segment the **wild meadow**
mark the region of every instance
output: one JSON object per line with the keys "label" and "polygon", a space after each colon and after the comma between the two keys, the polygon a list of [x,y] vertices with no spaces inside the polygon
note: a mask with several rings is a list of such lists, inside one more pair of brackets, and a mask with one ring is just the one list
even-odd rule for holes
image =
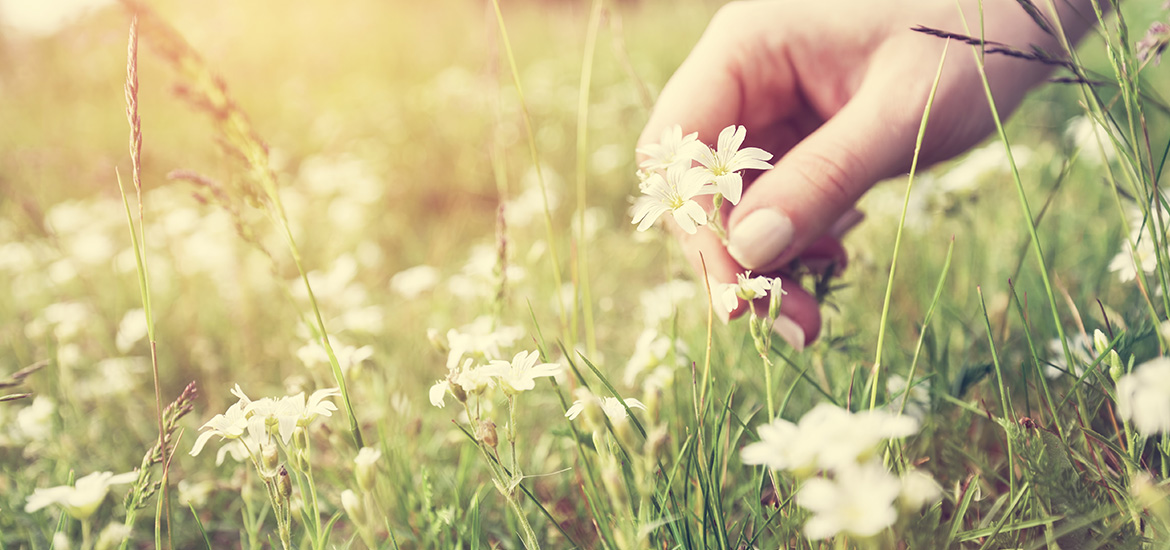
{"label": "wild meadow", "polygon": [[[18,549],[210,548],[807,549],[1170,548],[1170,233],[1170,208],[1160,187],[1170,144],[1169,76],[1159,57],[1170,39],[1170,9],[1151,0],[1112,6],[1076,50],[1016,53],[1057,68],[994,135],[962,157],[877,185],[858,206],[867,216],[844,240],[849,264],[799,270],[801,282],[822,301],[825,318],[819,340],[798,351],[770,331],[784,289],[771,279],[746,277],[739,285],[709,284],[689,266],[667,226],[695,220],[637,197],[678,180],[634,148],[658,92],[721,5],[705,1],[180,2],[123,0],[46,35],[0,34],[0,446],[0,547]],[[719,313],[739,299],[756,299],[756,312],[727,323]],[[950,44],[986,56],[975,39]]]}

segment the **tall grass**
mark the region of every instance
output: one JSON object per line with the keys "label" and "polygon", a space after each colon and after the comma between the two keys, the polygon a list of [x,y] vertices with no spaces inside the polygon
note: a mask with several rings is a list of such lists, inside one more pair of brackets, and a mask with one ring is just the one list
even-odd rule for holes
{"label": "tall grass", "polygon": [[[27,152],[0,151],[0,266],[12,289],[0,295],[0,332],[8,360],[0,379],[0,546],[7,548],[90,547],[485,548],[1163,548],[1170,540],[1170,444],[1131,413],[1135,377],[1154,371],[1166,347],[1170,273],[1160,181],[1169,147],[1163,69],[1134,51],[1142,30],[1165,12],[1113,5],[1082,49],[1045,54],[1064,70],[1010,122],[998,119],[995,140],[964,158],[874,189],[863,202],[871,216],[847,242],[854,261],[838,282],[815,282],[827,317],[821,340],[799,354],[769,336],[770,314],[721,326],[712,313],[721,290],[682,271],[673,239],[663,230],[632,236],[627,198],[636,187],[632,146],[649,100],[699,34],[713,7],[702,3],[539,5],[501,3],[445,14],[419,5],[282,6],[286,26],[265,27],[273,4],[241,5],[202,17],[188,4],[160,2],[156,8],[125,0],[132,15],[129,75],[113,68],[96,81],[125,88],[134,194],[64,189],[65,166],[37,166],[35,130],[20,129]],[[45,68],[20,73],[11,104],[29,107],[60,71],[105,54],[74,49],[108,26],[124,32],[127,13],[110,11],[50,38],[19,43]],[[815,536],[829,500],[903,492],[919,481],[920,504],[888,497],[894,517],[874,533]],[[89,472],[130,472],[138,475],[116,504],[29,506],[48,486],[62,494]],[[502,374],[522,350],[560,368],[527,388]],[[61,143],[73,159],[126,154],[79,138]],[[780,458],[872,438],[856,457]],[[46,111],[0,107],[0,114],[23,128]],[[949,37],[983,62],[979,31]],[[413,60],[390,55],[426,38],[436,43]],[[814,437],[854,422],[870,427],[827,442]],[[1097,129],[1078,139],[1064,127],[1075,116]],[[38,173],[50,179],[47,198],[33,192]],[[351,38],[386,25],[369,46]],[[89,97],[98,114],[121,106]],[[153,527],[136,519],[154,501]],[[171,512],[169,490],[191,514]],[[60,97],[62,113],[85,111]]]}

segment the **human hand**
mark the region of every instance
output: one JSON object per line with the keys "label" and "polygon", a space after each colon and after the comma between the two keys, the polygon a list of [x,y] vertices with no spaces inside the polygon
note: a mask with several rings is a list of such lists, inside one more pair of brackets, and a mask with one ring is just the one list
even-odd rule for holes
{"label": "human hand", "polygon": [[[716,14],[698,44],[666,85],[640,138],[639,148],[658,142],[665,130],[679,124],[684,133],[696,132],[703,143],[713,143],[721,130],[734,124],[747,127],[747,144],[775,154],[774,167],[748,183],[738,204],[724,203],[720,212],[728,230],[726,242],[710,230],[675,231],[692,266],[715,282],[732,283],[747,268],[760,275],[781,277],[787,292],[774,330],[798,350],[818,336],[821,322],[817,301],[796,285],[785,269],[795,258],[807,263],[844,265],[845,255],[838,238],[859,218],[852,205],[877,181],[908,171],[922,114],[946,41],[910,30],[919,25],[965,34],[980,35],[980,1],[962,0],[962,14],[952,1],[936,0],[803,2],[794,0],[729,3]],[[955,43],[949,48],[919,160],[923,166],[958,155],[982,139],[994,128],[980,74],[970,46]],[[1045,32],[1014,0],[982,0],[984,38],[1026,50],[1034,44],[1050,52],[1061,52],[1060,41]],[[986,73],[999,114],[1004,118],[1018,105],[1026,91],[1049,74],[1044,65],[1003,56],[986,56]],[[1072,43],[1088,29],[1090,21],[1076,11],[1078,1],[1060,2],[1059,18]],[[730,315],[741,315],[746,309],[742,302]]]}

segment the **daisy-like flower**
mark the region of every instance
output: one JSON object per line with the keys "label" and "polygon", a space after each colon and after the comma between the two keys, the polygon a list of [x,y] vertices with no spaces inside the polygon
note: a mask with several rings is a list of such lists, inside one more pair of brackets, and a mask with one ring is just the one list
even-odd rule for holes
{"label": "daisy-like flower", "polygon": [[533,389],[535,385],[535,378],[553,376],[559,373],[561,369],[560,365],[552,363],[545,363],[537,364],[540,354],[536,351],[521,351],[514,356],[511,362],[498,360],[492,362],[484,368],[492,375],[496,376],[500,385],[506,393],[513,394]]}
{"label": "daisy-like flower", "polygon": [[827,403],[821,403],[794,424],[780,418],[758,429],[761,441],[744,446],[740,457],[746,465],[762,465],[778,470],[791,470],[799,474],[808,473],[817,469],[835,471],[852,467],[868,458],[881,442],[887,439],[909,436],[917,431],[919,422],[911,417],[880,410],[865,411],[854,413]]}
{"label": "daisy-like flower", "polygon": [[742,196],[743,181],[741,171],[747,169],[769,169],[773,166],[767,162],[773,155],[759,148],[751,147],[740,149],[746,136],[746,128],[742,126],[729,126],[721,131],[717,143],[717,149],[703,148],[695,159],[704,167],[701,169],[725,198],[733,204],[737,204]]}
{"label": "daisy-like flower", "polygon": [[859,537],[868,537],[876,534],[893,524],[897,518],[897,513],[893,505],[903,485],[879,463],[872,462],[837,471],[833,479],[815,478],[807,481],[796,496],[796,503],[814,513],[804,526],[804,533],[810,540],[820,540],[844,533]]}
{"label": "daisy-like flower", "polygon": [[692,162],[706,147],[697,140],[697,131],[684,136],[680,125],[674,125],[663,130],[659,143],[649,144],[635,151],[648,157],[640,163],[639,167],[649,172],[668,169],[672,165],[680,164],[689,169]]}
{"label": "daisy-like flower", "polygon": [[[647,410],[646,405],[639,400],[634,398],[629,398],[624,400],[624,406],[623,401],[614,397],[607,397],[596,402],[600,405],[603,412],[612,420],[621,420],[629,417],[625,407]],[[571,420],[575,420],[585,409],[587,405],[586,400],[579,399],[566,411],[565,416]]]}
{"label": "daisy-like flower", "polygon": [[698,195],[710,194],[711,190],[708,185],[709,177],[702,168],[688,168],[679,164],[668,167],[665,178],[659,173],[652,174],[640,185],[644,195],[635,203],[632,214],[634,224],[638,224],[637,231],[646,231],[664,213],[671,212],[675,220],[683,230],[690,234],[696,233],[698,227],[707,223],[706,211],[693,199]]}
{"label": "daisy-like flower", "polygon": [[737,283],[724,285],[720,298],[722,306],[729,312],[736,308],[740,299],[748,302],[768,296],[769,290],[778,290],[783,294],[787,293],[780,288],[780,279],[761,276],[751,277],[751,271],[744,273],[737,273]]}
{"label": "daisy-like flower", "polygon": [[190,456],[197,456],[211,437],[217,435],[224,439],[237,439],[243,435],[248,425],[245,407],[249,404],[243,400],[247,397],[230,406],[224,414],[217,414],[200,428],[203,432],[199,436],[190,452]]}
{"label": "daisy-like flower", "polygon": [[330,416],[338,407],[326,398],[340,396],[339,388],[318,389],[306,399],[304,392],[276,399],[266,398],[250,402],[244,410],[254,418],[263,418],[268,425],[277,427],[279,435],[284,443],[289,444],[296,427],[307,427],[319,416]]}
{"label": "daisy-like flower", "polygon": [[129,472],[116,475],[110,472],[95,472],[76,480],[75,486],[61,486],[44,489],[37,489],[28,497],[25,512],[32,513],[53,504],[60,504],[73,518],[84,521],[95,512],[107,495],[111,485],[131,483],[137,479],[137,472]]}
{"label": "daisy-like flower", "polygon": [[942,492],[941,488],[931,475],[918,469],[911,469],[902,476],[900,493],[898,499],[900,506],[907,511],[916,511],[939,500]]}
{"label": "daisy-like flower", "polygon": [[1156,434],[1170,432],[1170,357],[1158,357],[1142,364],[1131,373],[1121,377],[1116,384],[1118,412],[1124,418],[1131,421],[1136,429],[1145,436],[1152,436]]}

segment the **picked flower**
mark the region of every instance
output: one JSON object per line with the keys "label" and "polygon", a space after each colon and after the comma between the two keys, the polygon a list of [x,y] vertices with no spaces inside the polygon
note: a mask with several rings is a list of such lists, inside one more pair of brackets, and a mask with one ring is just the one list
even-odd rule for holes
{"label": "picked flower", "polygon": [[554,363],[537,363],[540,354],[536,351],[521,351],[514,356],[511,362],[498,360],[492,361],[484,368],[491,374],[496,376],[500,385],[507,394],[514,394],[533,389],[535,385],[535,378],[553,376],[561,372],[561,366]]}
{"label": "picked flower", "polygon": [[765,170],[773,167],[768,161],[772,158],[772,154],[759,148],[751,147],[740,149],[746,137],[746,127],[733,125],[723,129],[718,136],[717,149],[703,148],[695,159],[704,167],[702,169],[718,190],[720,194],[733,204],[737,204],[742,196],[743,180],[741,171],[747,169],[758,169]]}
{"label": "picked flower", "polygon": [[744,273],[737,273],[737,283],[724,285],[721,295],[721,305],[729,312],[736,308],[740,299],[748,302],[768,296],[770,290],[774,289],[786,294],[781,288],[780,279],[761,276],[751,277],[751,271]]}
{"label": "picked flower", "polygon": [[639,163],[639,167],[649,172],[664,170],[677,164],[690,168],[693,160],[706,148],[697,138],[697,131],[684,136],[680,125],[674,125],[663,130],[659,143],[649,144],[636,150],[636,152],[645,155],[646,159]]}
{"label": "picked flower", "polygon": [[74,486],[60,486],[44,489],[37,489],[28,497],[25,512],[32,513],[53,504],[60,504],[73,518],[83,521],[91,517],[108,494],[110,486],[134,482],[138,476],[138,472],[129,472],[116,475],[110,472],[95,472],[76,480]]}
{"label": "picked flower", "polygon": [[693,199],[698,196],[712,193],[707,183],[710,179],[702,168],[689,168],[679,164],[668,167],[665,177],[657,173],[652,174],[640,185],[644,195],[638,199],[634,206],[632,214],[634,224],[638,224],[637,231],[646,231],[663,213],[670,212],[681,228],[689,234],[695,234],[698,226],[707,224],[707,212]]}

